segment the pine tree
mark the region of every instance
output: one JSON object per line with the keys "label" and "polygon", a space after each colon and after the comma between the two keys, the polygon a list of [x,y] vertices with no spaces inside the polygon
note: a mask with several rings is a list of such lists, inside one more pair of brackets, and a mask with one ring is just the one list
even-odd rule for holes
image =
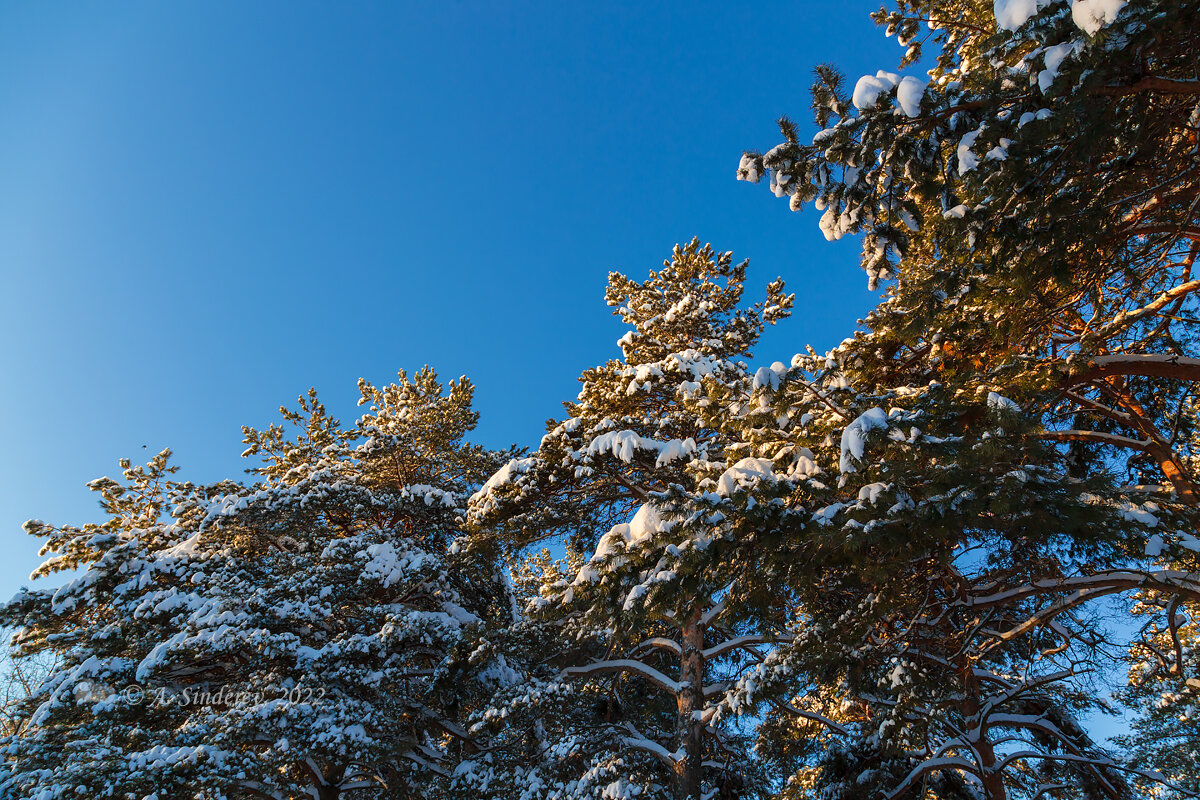
{"label": "pine tree", "polygon": [[290,441],[283,426],[245,430],[249,454],[263,457],[255,485],[220,484],[202,488],[168,482],[166,452],[144,469],[127,467],[128,487],[106,478],[93,483],[112,518],[105,525],[57,529],[34,523],[30,532],[49,536],[47,571],[78,567],[84,574],[57,591],[24,592],[3,608],[4,621],[21,626],[18,640],[27,652],[59,652],[63,665],[28,701],[28,726],[6,744],[15,769],[4,785],[13,793],[183,797],[431,797],[447,791],[454,765],[475,746],[460,721],[511,675],[484,635],[491,622],[506,619],[510,601],[503,577],[492,564],[457,556],[458,522],[467,496],[500,461],[462,438],[476,423],[468,380],[452,381],[448,394],[431,369],[383,388],[359,383],[370,412],[345,431],[311,392],[283,417],[300,430]]}
{"label": "pine tree", "polygon": [[18,629],[13,642],[24,657],[54,656],[57,668],[21,703],[17,730],[4,741],[11,768],[0,789],[7,796],[106,795],[118,788],[139,798],[161,790],[165,796],[179,796],[191,786],[198,796],[207,796],[204,788],[244,770],[249,764],[224,748],[190,741],[178,709],[151,710],[135,686],[137,664],[150,655],[179,613],[179,606],[196,597],[187,580],[192,570],[184,566],[191,532],[178,522],[196,523],[195,509],[217,493],[173,481],[166,449],[143,467],[121,460],[124,482],[105,477],[88,485],[99,494],[108,519],[102,524],[55,527],[34,519],[25,524],[27,532],[46,538],[42,555],[51,555],[34,575],[73,570],[82,573],[56,590],[22,591],[2,609],[4,624]]}
{"label": "pine tree", "polygon": [[807,145],[795,124],[782,120],[785,142],[763,155],[746,153],[738,177],[756,181],[769,172],[772,189],[798,209],[811,201],[824,212],[820,225],[828,238],[863,234],[863,265],[873,284],[893,277],[886,302],[868,319],[878,357],[900,366],[918,365],[952,375],[957,383],[1004,383],[1009,397],[1047,411],[1048,438],[1127,458],[1134,484],[1165,484],[1186,505],[1200,503],[1190,462],[1196,418],[1185,402],[1200,372],[1193,341],[1199,283],[1192,270],[1200,245],[1200,179],[1196,159],[1200,128],[1200,82],[1193,55],[1200,41],[1194,21],[1200,12],[1196,2],[905,0],[873,17],[909,49],[900,67],[913,66],[933,46],[928,78],[884,72],[859,79],[848,95],[837,72],[820,67],[813,94],[818,132]]}
{"label": "pine tree", "polygon": [[[604,655],[586,663],[571,662],[569,650],[559,679],[587,683],[589,694],[607,694],[604,718],[590,725],[606,738],[610,760],[624,756],[625,777],[606,785],[579,780],[577,796],[698,798],[721,787],[732,792],[749,764],[734,730],[721,728],[713,717],[727,679],[775,635],[769,620],[747,612],[758,588],[755,569],[766,553],[762,525],[730,526],[725,511],[741,499],[744,485],[776,483],[768,461],[728,461],[720,431],[704,421],[707,415],[738,412],[726,405],[755,380],[744,362],[764,326],[786,316],[793,302],[779,280],[768,285],[766,301],[741,309],[746,265],[693,239],[643,283],[611,273],[606,299],[632,328],[619,342],[624,357],[584,372],[577,400],[566,404],[568,419],[551,424],[536,453],[505,466],[472,500],[473,520],[522,547],[551,536],[564,539],[575,551],[592,554],[564,577],[543,587],[534,611],[558,621],[564,641],[584,644],[584,652]],[[757,514],[759,524],[784,510],[770,504]],[[585,755],[583,770],[595,770],[598,761]]]}
{"label": "pine tree", "polygon": [[[1156,781],[1142,778],[1139,782],[1144,792],[1173,800],[1200,793],[1200,774],[1195,767],[1200,761],[1200,665],[1200,602],[1193,598],[1167,597],[1145,594],[1134,611],[1144,622],[1130,655],[1129,683],[1119,695],[1134,714],[1130,732],[1117,739],[1128,753],[1130,762],[1145,771],[1159,774],[1180,788],[1173,790],[1155,788]],[[1184,546],[1155,542],[1153,548],[1164,566],[1186,574],[1200,572],[1200,543],[1194,538],[1184,540]]]}
{"label": "pine tree", "polygon": [[[1023,437],[1037,437],[1062,449],[1038,482],[1097,485],[1113,472],[1125,474],[1128,487],[1103,486],[1093,494],[1126,519],[1107,525],[1107,543],[1073,524],[1049,561],[1014,550],[996,564],[1027,582],[1020,598],[999,590],[1015,630],[1037,619],[1029,633],[1051,631],[1087,654],[1088,630],[1055,627],[1086,612],[1085,604],[1105,594],[1138,592],[1152,618],[1137,657],[1142,663],[1182,626],[1175,611],[1196,601],[1197,574],[1190,560],[1153,563],[1161,553],[1181,553],[1196,545],[1196,415],[1191,389],[1200,375],[1194,336],[1197,282],[1191,271],[1200,248],[1200,187],[1195,156],[1200,128],[1200,79],[1195,66],[1197,3],[1058,1],[903,0],[873,16],[908,49],[900,69],[917,64],[932,45],[930,79],[882,71],[859,79],[848,93],[833,68],[819,67],[812,99],[818,131],[808,145],[793,122],[781,120],[785,142],[765,154],[745,153],[738,177],[756,182],[769,173],[771,189],[798,209],[813,201],[828,239],[863,235],[862,263],[873,287],[887,280],[883,301],[839,356],[857,390],[874,395],[935,382],[974,402],[992,390],[1012,398],[1028,420]],[[1028,485],[1017,495],[1026,506],[1042,502],[1042,488]],[[980,420],[980,414],[958,402],[949,420]],[[989,483],[967,471],[962,489],[977,492]],[[1144,698],[1158,691],[1153,680],[1131,695]],[[912,473],[929,477],[929,464],[949,464],[940,456]],[[886,573],[905,574],[899,562],[884,560]],[[990,546],[979,557],[997,558]]]}
{"label": "pine tree", "polygon": [[[798,355],[778,381],[762,382],[747,405],[755,411],[728,419],[729,452],[793,459],[786,531],[762,574],[764,581],[793,588],[793,634],[744,675],[726,697],[725,711],[765,717],[762,746],[796,771],[785,796],[857,797],[869,786],[889,797],[923,786],[940,797],[1037,797],[1124,797],[1129,769],[1091,741],[1077,717],[1098,707],[1087,680],[1103,664],[1096,646],[1104,638],[1081,607],[1099,597],[1140,588],[1159,597],[1196,593],[1200,582],[1177,571],[1144,572],[1136,568],[1148,538],[1185,536],[1188,523],[1153,503],[1144,504],[1103,477],[1071,478],[1064,455],[1039,438],[1014,403],[992,391],[982,396],[941,384],[881,386],[851,340],[824,357]],[[829,733],[813,750],[814,721]],[[757,500],[772,503],[779,495],[754,491]]]}
{"label": "pine tree", "polygon": [[494,691],[489,703],[476,709],[470,719],[470,732],[481,746],[477,752],[460,762],[451,784],[456,797],[501,800],[559,800],[584,797],[616,799],[671,791],[660,764],[627,746],[627,718],[645,718],[645,705],[663,705],[652,689],[629,680],[611,690],[601,683],[563,680],[563,665],[604,659],[603,643],[594,638],[576,640],[564,636],[564,615],[546,612],[543,595],[571,580],[587,560],[570,549],[565,557],[556,559],[545,549],[513,563],[514,600],[517,604],[513,621],[495,645],[521,677]]}

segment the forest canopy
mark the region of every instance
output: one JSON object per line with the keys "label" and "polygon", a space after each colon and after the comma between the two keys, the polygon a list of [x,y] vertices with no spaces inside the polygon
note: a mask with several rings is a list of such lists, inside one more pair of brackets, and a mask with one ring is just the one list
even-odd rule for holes
{"label": "forest canopy", "polygon": [[[1,731],[0,798],[198,798],[617,800],[813,799],[1104,800],[1200,797],[1200,353],[1197,349],[1200,225],[1200,3],[1196,0],[900,0],[872,16],[906,51],[897,68],[848,81],[831,65],[815,69],[812,133],[785,116],[777,145],[743,153],[736,178],[766,185],[795,211],[814,206],[827,239],[857,238],[878,306],[832,350],[759,355],[761,333],[810,301],[699,239],[677,245],[657,270],[610,275],[604,300],[626,327],[618,357],[587,369],[540,441],[495,451],[470,441],[478,419],[469,378],[444,381],[428,366],[382,387],[359,381],[361,418],[343,425],[311,390],[267,428],[243,428],[249,478],[201,485],[179,480],[168,451],[91,483],[106,519],[79,526],[30,520],[54,588],[24,589],[0,608],[16,661]],[[1107,713],[1127,721],[1122,737],[1102,742],[1093,727]]]}

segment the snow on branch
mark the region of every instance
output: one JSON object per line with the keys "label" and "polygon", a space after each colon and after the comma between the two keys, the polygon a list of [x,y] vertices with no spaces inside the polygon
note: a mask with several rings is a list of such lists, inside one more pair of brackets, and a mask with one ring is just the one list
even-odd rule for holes
{"label": "snow on branch", "polygon": [[631,736],[622,737],[622,741],[627,745],[636,749],[654,756],[668,766],[674,769],[677,763],[683,758],[683,754],[679,752],[672,753],[659,743],[647,737],[635,728],[631,723],[627,722],[625,727],[631,732]]}
{"label": "snow on branch", "polygon": [[682,690],[682,684],[668,677],[654,668],[633,659],[617,659],[597,662],[582,667],[569,667],[560,672],[560,678],[584,678],[596,675],[618,673],[631,673],[639,675],[652,683],[669,692],[676,695]]}
{"label": "snow on branch", "polygon": [[[1099,377],[1105,377],[1111,375],[1134,375],[1150,377],[1161,377],[1192,381],[1200,381],[1200,359],[1183,357],[1171,354],[1122,354],[1097,356],[1089,360],[1087,369],[1071,377],[1069,383],[1074,384],[1085,383]],[[1199,280],[1184,285],[1194,283],[1200,284]]]}
{"label": "snow on branch", "polygon": [[1002,770],[1015,761],[1025,759],[1035,759],[1079,763],[1127,772],[1167,787],[1187,797],[1200,797],[1199,795],[1167,780],[1162,774],[1120,764],[1102,756],[1079,756],[1064,754],[1052,754],[1035,751],[1017,751],[1006,756],[997,768]]}
{"label": "snow on branch", "polygon": [[1011,603],[1034,597],[1069,592],[1068,596],[1057,601],[1001,635],[1001,639],[1007,641],[1017,637],[1037,626],[1048,623],[1060,614],[1095,598],[1130,590],[1142,590],[1200,600],[1200,575],[1174,570],[1162,570],[1151,572],[1132,570],[1115,570],[1074,578],[1037,580],[1005,590],[970,598],[965,602],[971,608],[987,608]]}
{"label": "snow on branch", "polygon": [[633,649],[630,654],[636,653],[644,649],[656,648],[661,649],[665,649],[678,655],[682,654],[682,646],[674,640],[666,637],[655,637],[644,640]]}
{"label": "snow on branch", "polygon": [[996,708],[1011,701],[1022,694],[1037,689],[1042,686],[1064,680],[1078,674],[1072,669],[1065,669],[1030,680],[1025,680],[1018,684],[1009,684],[1004,692],[990,698],[985,704],[981,714],[984,719],[993,719],[997,716],[994,712]]}
{"label": "snow on branch", "polygon": [[927,760],[914,768],[898,786],[885,796],[890,800],[903,796],[914,783],[930,773],[942,771],[963,771],[973,775],[979,776],[979,771],[976,765],[969,761],[960,757],[944,757]]}
{"label": "snow on branch", "polygon": [[755,645],[768,644],[782,644],[791,641],[791,637],[744,635],[733,638],[702,651],[702,655],[705,660],[710,660],[721,656],[736,649],[747,648]]}
{"label": "snow on branch", "polygon": [[[706,627],[725,610],[726,604],[724,597],[722,599],[703,613],[699,621],[700,627]],[[726,594],[732,589],[732,585],[726,588]]]}
{"label": "snow on branch", "polygon": [[1144,450],[1152,443],[1149,439],[1139,440],[1115,434],[1088,430],[1068,430],[1064,431],[1053,431],[1044,433],[1041,438],[1056,441],[1084,441],[1124,448],[1138,450]]}

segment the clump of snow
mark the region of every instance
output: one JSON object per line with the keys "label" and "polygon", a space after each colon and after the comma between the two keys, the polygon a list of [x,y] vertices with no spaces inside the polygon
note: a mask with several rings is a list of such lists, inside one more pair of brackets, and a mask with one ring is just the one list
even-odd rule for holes
{"label": "clump of snow", "polygon": [[[853,209],[842,212],[839,205],[830,205],[819,220],[818,225],[827,241],[835,241],[853,230],[860,213],[858,209]],[[851,176],[847,175],[847,183]]]}
{"label": "clump of snow", "polygon": [[639,451],[657,453],[656,466],[660,467],[675,460],[685,458],[697,451],[696,442],[690,438],[682,440],[674,439],[666,442],[644,437],[631,430],[612,430],[598,435],[590,442],[586,451],[590,455],[610,454],[627,463],[631,463]]}
{"label": "clump of snow", "polygon": [[430,559],[424,552],[413,550],[398,551],[393,542],[383,542],[370,545],[361,555],[368,559],[362,568],[364,576],[376,580],[386,588],[398,583],[413,572],[418,570]]}
{"label": "clump of snow", "polygon": [[1008,148],[1012,143],[1010,139],[1001,138],[997,146],[992,148],[985,156],[985,160],[1006,160],[1008,157]]}
{"label": "clump of snow", "polygon": [[989,392],[987,400],[987,404],[989,408],[1002,411],[1020,412],[1020,406],[1012,400],[1001,395],[995,392]]}
{"label": "clump of snow", "polygon": [[787,372],[787,368],[782,362],[776,361],[769,367],[762,367],[758,369],[753,379],[752,388],[757,389],[767,387],[773,390],[778,388],[786,377]]}
{"label": "clump of snow", "polygon": [[758,480],[776,480],[772,461],[768,459],[748,457],[742,459],[727,469],[718,479],[717,494],[726,497],[732,495],[743,482],[752,482]]}
{"label": "clump of snow", "polygon": [[697,445],[691,437],[685,440],[673,439],[662,445],[655,463],[655,467],[661,467],[673,461],[685,458],[697,451]]}
{"label": "clump of snow", "polygon": [[998,26],[1003,30],[1015,31],[1023,25],[1046,4],[1046,0],[994,0],[994,13]]}
{"label": "clump of snow", "polygon": [[881,494],[890,488],[889,484],[878,482],[865,485],[860,488],[857,499],[870,505],[875,505]]}
{"label": "clump of snow", "polygon": [[812,518],[818,525],[825,526],[829,526],[832,522],[837,513],[846,508],[846,504],[838,502],[821,508],[813,512]]}
{"label": "clump of snow", "polygon": [[822,471],[815,461],[811,452],[805,449],[805,451],[795,456],[795,460],[788,471],[789,477],[812,477],[820,474]]}
{"label": "clump of snow", "polygon": [[663,521],[661,517],[652,505],[648,503],[642,505],[628,524],[628,540],[630,544],[635,544],[651,537],[656,533],[663,530]]}
{"label": "clump of snow", "polygon": [[978,157],[970,150],[981,132],[980,130],[975,130],[964,135],[960,140],[957,146],[958,172],[960,176],[965,175],[969,171],[977,167],[980,162]]}
{"label": "clump of snow", "polygon": [[1102,28],[1114,21],[1119,13],[1127,4],[1127,0],[1072,0],[1072,19],[1077,26],[1089,35],[1094,35]]}
{"label": "clump of snow", "polygon": [[852,460],[861,460],[865,449],[866,437],[871,430],[888,428],[887,415],[880,407],[874,407],[865,412],[850,423],[844,430],[841,436],[840,448],[841,452],[839,466],[841,473],[848,473],[856,471]]}
{"label": "clump of snow", "polygon": [[1071,41],[1046,48],[1043,58],[1045,67],[1038,75],[1038,85],[1043,93],[1048,90],[1057,76],[1064,60],[1079,47],[1079,42]]}
{"label": "clump of snow", "polygon": [[920,105],[927,83],[911,76],[904,76],[898,84],[896,92],[897,103],[901,111],[909,117],[916,117],[920,115]]}
{"label": "clump of snow", "polygon": [[589,453],[610,453],[626,463],[631,462],[642,439],[635,432],[628,430],[606,432],[598,436],[589,444]]}
{"label": "clump of snow", "polygon": [[1158,523],[1157,517],[1149,511],[1149,504],[1139,506],[1139,505],[1131,503],[1124,503],[1119,506],[1119,510],[1123,518],[1128,521],[1145,525],[1148,527],[1156,527]]}
{"label": "clump of snow", "polygon": [[535,458],[522,458],[509,461],[488,479],[477,493],[472,498],[482,497],[499,486],[508,483],[517,475],[527,472],[535,463]]}
{"label": "clump of snow", "polygon": [[744,153],[738,167],[737,176],[739,180],[744,180],[752,182],[757,182],[761,176],[759,172],[756,159]]}
{"label": "clump of snow", "polygon": [[[592,563],[608,559],[616,553],[618,542],[626,547],[637,544],[654,536],[656,532],[663,531],[667,527],[661,517],[651,504],[642,504],[630,522],[616,525],[600,539],[591,560]],[[590,580],[592,576],[590,575],[582,580]]]}
{"label": "clump of snow", "polygon": [[1049,118],[1053,112],[1049,109],[1042,108],[1037,112],[1026,112],[1021,115],[1018,122],[1018,128],[1023,127],[1030,122],[1037,120],[1041,120]]}
{"label": "clump of snow", "polygon": [[873,76],[866,75],[860,78],[856,84],[852,97],[852,101],[855,107],[861,110],[872,108],[877,102],[880,95],[890,91],[897,86],[901,79],[898,75],[880,70]]}

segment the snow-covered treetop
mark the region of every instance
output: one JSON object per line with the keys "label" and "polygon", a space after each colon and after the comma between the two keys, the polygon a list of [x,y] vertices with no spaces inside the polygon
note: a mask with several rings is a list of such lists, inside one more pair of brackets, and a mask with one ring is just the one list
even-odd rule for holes
{"label": "snow-covered treetop", "polygon": [[[0,609],[0,620],[18,629],[17,640],[24,653],[54,652],[60,663],[45,684],[34,689],[24,706],[25,731],[3,743],[18,766],[0,783],[0,794],[118,796],[187,795],[280,797],[352,791],[369,798],[447,780],[470,737],[461,723],[474,704],[516,676],[482,633],[490,619],[512,619],[508,583],[485,554],[454,546],[466,498],[507,454],[492,454],[462,440],[477,420],[466,378],[443,385],[428,367],[387,387],[359,383],[368,412],[348,431],[333,419],[311,391],[295,411],[283,410],[285,425],[245,429],[248,453],[263,457],[259,482],[249,486],[228,482],[201,487],[171,481],[166,451],[141,468],[123,461],[124,481],[103,478],[91,483],[110,519],[101,525],[60,528],[33,521],[26,529],[47,538],[45,572],[76,568],[81,572],[56,590],[23,591]],[[64,755],[62,736],[80,743]]]}
{"label": "snow-covered treetop", "polygon": [[[1197,44],[1197,4],[1110,0],[904,0],[874,18],[910,50],[901,68],[913,65],[924,47],[936,46],[934,65],[924,77],[882,71],[859,79],[848,96],[834,71],[821,67],[813,95],[818,133],[806,142],[795,124],[783,121],[784,142],[761,155],[748,151],[737,170],[740,179],[757,181],[769,173],[775,194],[791,197],[794,209],[813,201],[822,214],[820,226],[830,240],[855,233],[864,235],[863,265],[873,285],[905,269],[907,278],[891,290],[898,300],[887,320],[909,337],[963,338],[987,314],[989,338],[1041,349],[1067,313],[1093,319],[1085,338],[1112,338],[1146,315],[1129,315],[1190,278],[1181,267],[1195,238],[1194,172],[1188,135],[1197,127],[1200,88],[1190,56]],[[1167,299],[1172,303],[1190,291],[1186,286]]]}
{"label": "snow-covered treetop", "polygon": [[741,307],[747,265],[696,240],[676,248],[663,267],[641,282],[612,272],[605,299],[632,328],[619,341],[624,358],[584,371],[577,399],[565,405],[569,417],[551,425],[534,455],[514,460],[493,476],[471,500],[470,513],[475,525],[490,525],[506,519],[534,540],[565,533],[591,545],[603,531],[673,484],[693,486],[714,458],[719,460],[722,443],[716,429],[702,421],[703,408],[721,408],[734,387],[752,384],[745,361],[764,327],[787,316],[794,300],[778,279],[767,286],[767,299],[750,307]]}
{"label": "snow-covered treetop", "polygon": [[[1072,449],[1102,447],[1124,460],[1132,483],[1167,484],[1186,505],[1200,505],[1200,484],[1189,466],[1196,420],[1187,410],[1185,381],[1200,380],[1194,326],[1200,282],[1192,271],[1200,249],[1200,218],[1195,143],[1200,124],[1200,85],[1195,70],[1200,3],[1144,0],[902,0],[872,16],[908,50],[898,73],[877,71],[846,87],[832,68],[820,67],[813,93],[817,132],[810,139],[791,121],[783,120],[784,142],[763,154],[745,153],[737,175],[756,182],[769,174],[772,190],[798,209],[811,202],[822,213],[820,227],[831,240],[855,233],[863,237],[862,264],[873,284],[896,277],[854,341],[858,385],[944,380],[983,389],[999,381],[1023,408],[1045,411],[1048,434]],[[904,74],[926,55],[931,65],[925,75]]]}
{"label": "snow-covered treetop", "polygon": [[709,357],[723,358],[746,356],[766,324],[772,324],[787,316],[794,301],[794,295],[784,295],[782,279],[767,285],[767,299],[749,308],[740,308],[748,260],[734,265],[731,252],[716,253],[711,246],[694,239],[686,245],[676,245],[670,259],[664,261],[662,271],[651,271],[648,280],[638,282],[618,273],[610,273],[605,300],[632,329],[619,343],[627,364],[633,366],[660,361],[669,354],[692,350]]}

